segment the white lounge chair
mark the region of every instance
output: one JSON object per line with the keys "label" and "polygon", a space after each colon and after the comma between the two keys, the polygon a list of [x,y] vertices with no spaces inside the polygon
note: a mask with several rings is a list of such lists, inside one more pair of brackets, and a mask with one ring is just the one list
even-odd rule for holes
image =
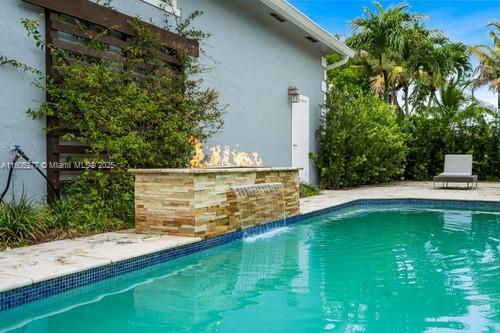
{"label": "white lounge chair", "polygon": [[434,189],[436,186],[436,182],[442,182],[444,187],[448,187],[448,182],[458,182],[467,183],[467,189],[469,189],[469,183],[471,183],[474,189],[474,181],[476,184],[476,189],[478,185],[477,180],[477,175],[472,175],[472,155],[445,155],[444,172],[434,177]]}

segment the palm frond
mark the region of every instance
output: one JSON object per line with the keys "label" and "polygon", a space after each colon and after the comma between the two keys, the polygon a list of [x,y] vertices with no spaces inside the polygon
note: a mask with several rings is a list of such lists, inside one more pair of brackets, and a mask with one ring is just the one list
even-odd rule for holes
{"label": "palm frond", "polygon": [[373,93],[378,94],[380,95],[384,93],[385,89],[385,82],[384,77],[381,73],[370,78],[370,89]]}

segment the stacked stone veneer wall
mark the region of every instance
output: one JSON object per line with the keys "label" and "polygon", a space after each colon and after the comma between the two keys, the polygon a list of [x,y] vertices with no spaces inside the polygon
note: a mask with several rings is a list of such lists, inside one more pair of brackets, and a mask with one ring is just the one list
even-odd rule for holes
{"label": "stacked stone veneer wall", "polygon": [[[137,233],[160,233],[183,236],[211,237],[244,228],[280,219],[285,215],[289,217],[299,214],[299,184],[298,169],[292,168],[252,168],[238,169],[178,169],[130,170],[135,176],[135,225]],[[231,186],[273,183],[282,182],[283,192],[267,192],[248,197],[237,198]]]}
{"label": "stacked stone veneer wall", "polygon": [[229,209],[229,214],[230,224],[235,223],[239,224],[242,229],[244,229],[267,222],[285,218],[286,201],[283,192],[284,187],[282,183],[266,183],[280,186],[267,187],[255,185],[251,185],[246,191],[241,189],[228,193]]}

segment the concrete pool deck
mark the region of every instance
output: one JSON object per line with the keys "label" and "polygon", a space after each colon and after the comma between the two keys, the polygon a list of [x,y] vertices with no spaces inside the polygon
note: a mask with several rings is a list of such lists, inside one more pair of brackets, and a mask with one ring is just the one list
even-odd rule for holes
{"label": "concrete pool deck", "polygon": [[0,292],[5,291],[43,281],[101,266],[118,262],[127,259],[189,244],[202,240],[197,237],[185,237],[164,235],[160,236],[154,235],[136,234],[130,231],[105,233],[92,236],[73,239],[61,240],[8,250],[0,251]]}
{"label": "concrete pool deck", "polygon": [[450,187],[446,189],[436,187],[434,190],[432,182],[416,182],[402,181],[388,184],[363,186],[358,188],[330,191],[324,191],[319,195],[312,197],[300,199],[301,214],[303,214],[348,202],[358,199],[391,199],[404,198],[427,199],[456,200],[487,201],[500,201],[500,182],[479,182],[479,188],[466,190],[465,186]]}
{"label": "concrete pool deck", "polygon": [[[39,282],[105,265],[114,263],[127,259],[168,249],[196,242],[202,240],[197,237],[163,236],[136,234],[130,231],[115,232],[74,239],[62,240],[9,250],[0,251],[0,292],[6,291]],[[324,191],[318,196],[301,199],[301,213],[307,213],[358,199],[410,198],[433,199],[500,201],[500,183],[492,183],[480,182],[478,189],[468,190],[455,188],[445,189],[433,189],[432,182],[397,182],[385,185],[365,186],[353,189],[332,191]]]}

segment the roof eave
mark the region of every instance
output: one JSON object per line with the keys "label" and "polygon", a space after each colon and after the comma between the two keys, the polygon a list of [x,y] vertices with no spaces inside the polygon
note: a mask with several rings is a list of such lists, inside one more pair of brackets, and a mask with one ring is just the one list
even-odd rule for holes
{"label": "roof eave", "polygon": [[331,50],[340,54],[346,57],[354,57],[355,52],[320,26],[305,15],[285,0],[258,0],[290,22],[297,26],[309,35],[309,36],[314,38]]}

